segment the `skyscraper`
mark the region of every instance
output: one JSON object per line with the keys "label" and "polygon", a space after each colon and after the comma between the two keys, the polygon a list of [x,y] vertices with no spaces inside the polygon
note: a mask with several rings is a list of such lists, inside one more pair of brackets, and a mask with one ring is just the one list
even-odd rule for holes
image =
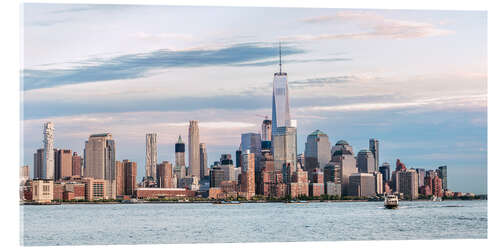
{"label": "skyscraper", "polygon": [[175,145],[175,166],[178,167],[185,166],[185,145],[183,141],[182,140],[181,135],[179,135],[177,143]]}
{"label": "skyscraper", "polygon": [[246,195],[246,199],[248,200],[255,196],[255,154],[250,151],[251,150],[246,150],[244,154],[242,154],[242,179],[241,177],[242,183],[242,190]]}
{"label": "skyscraper", "polygon": [[413,200],[418,198],[418,179],[417,172],[413,169],[407,169],[409,170],[402,171],[398,171],[398,192],[403,193],[406,198],[409,199]]}
{"label": "skyscraper", "polygon": [[288,87],[287,76],[287,72],[282,72],[281,55],[281,44],[279,50],[279,61],[280,71],[274,74],[273,87],[272,110],[272,137],[277,131],[278,127],[290,127],[291,125],[290,109]]}
{"label": "skyscraper", "polygon": [[146,134],[146,163],[145,167],[146,177],[151,178],[156,181],[157,177],[156,168],[157,164],[158,150],[157,142],[158,143],[157,133],[150,133]]}
{"label": "skyscraper", "polygon": [[262,127],[262,141],[271,141],[272,139],[271,135],[272,133],[272,121],[268,119],[267,120],[267,115],[265,120],[263,120]]}
{"label": "skyscraper", "polygon": [[297,153],[297,131],[295,127],[279,127],[273,134],[273,151],[275,172],[276,170],[282,171],[283,166],[290,166],[290,172],[292,173],[296,171]]}
{"label": "skyscraper", "polygon": [[35,179],[39,179],[44,178],[43,175],[43,166],[44,150],[42,147],[41,149],[37,149],[37,150],[34,154],[34,174],[33,178]]}
{"label": "skyscraper", "polygon": [[373,138],[369,140],[369,149],[372,153],[374,158],[375,170],[376,171],[378,171],[379,165],[379,142],[377,139],[373,139]]}
{"label": "skyscraper", "polygon": [[163,188],[176,188],[177,186],[177,181],[174,175],[173,174],[173,170],[172,165],[171,163],[167,161],[163,161],[163,162],[157,165],[157,173],[158,187]]}
{"label": "skyscraper", "polygon": [[44,138],[43,142],[44,146],[43,157],[42,174],[42,178],[47,179],[54,179],[55,175],[55,171],[54,150],[54,125],[52,122],[48,122],[44,124],[44,131],[43,129]]}
{"label": "skyscraper", "polygon": [[358,172],[356,160],[353,154],[353,149],[345,140],[341,140],[337,142],[332,151],[335,150],[332,155],[332,162],[340,165],[341,170],[341,175],[342,195],[348,195],[349,191],[349,181],[350,181],[349,177],[353,174]]}
{"label": "skyscraper", "polygon": [[447,185],[447,166],[445,165],[443,166],[438,167],[438,177],[441,178],[442,182],[442,186],[443,190],[447,191],[448,190]]}
{"label": "skyscraper", "polygon": [[207,152],[206,145],[205,143],[201,143],[199,144],[200,156],[200,170],[202,171],[201,178],[203,178],[209,176],[209,170],[208,165]]}
{"label": "skyscraper", "polygon": [[195,176],[199,178],[203,177],[202,176],[200,166],[200,154],[199,147],[200,141],[199,132],[198,121],[194,120],[191,120],[189,126],[188,136],[189,158],[189,173],[191,176]]}
{"label": "skyscraper", "polygon": [[390,167],[390,163],[386,162],[384,162],[379,168],[379,172],[382,173],[384,183],[390,181],[390,172],[391,174]]}
{"label": "skyscraper", "polygon": [[125,194],[128,195],[133,195],[135,190],[136,190],[136,184],[137,168],[137,164],[136,162],[132,162],[128,160],[124,160],[123,162],[123,166],[125,173],[125,178],[124,182],[125,186]]}
{"label": "skyscraper", "polygon": [[360,173],[372,173],[376,171],[374,157],[371,151],[365,150],[361,150],[358,152],[357,159],[357,166]]}
{"label": "skyscraper", "polygon": [[81,169],[82,171],[83,161],[82,157],[77,154],[77,152],[73,152],[72,159],[72,176],[82,176]]}
{"label": "skyscraper", "polygon": [[315,131],[308,135],[307,140],[305,144],[305,150],[304,154],[305,158],[305,165],[307,170],[309,174],[312,174],[312,170],[316,168],[324,169],[325,165],[329,163],[331,159],[331,153],[330,151],[331,145],[329,141],[328,135],[319,130],[315,130]]}
{"label": "skyscraper", "polygon": [[115,169],[115,142],[110,133],[105,133],[103,134],[96,134],[90,135],[89,139],[85,142],[84,157],[84,173],[85,177],[91,177],[95,179],[103,179],[107,181],[106,189],[106,195],[111,198],[116,198]]}
{"label": "skyscraper", "polygon": [[55,166],[55,180],[63,179],[63,178],[72,176],[72,154],[71,150],[67,149],[60,149],[56,151]]}
{"label": "skyscraper", "polygon": [[251,150],[249,151],[254,154],[255,158],[255,161],[258,162],[260,161],[261,151],[261,135],[256,133],[243,133],[245,134],[241,134],[241,151],[244,152],[247,150]]}

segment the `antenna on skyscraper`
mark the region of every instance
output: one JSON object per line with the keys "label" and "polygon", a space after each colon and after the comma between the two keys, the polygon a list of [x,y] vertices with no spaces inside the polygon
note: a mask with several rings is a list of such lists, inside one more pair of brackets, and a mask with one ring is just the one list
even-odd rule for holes
{"label": "antenna on skyscraper", "polygon": [[281,41],[279,41],[279,61],[280,71],[280,75],[282,74],[282,70],[281,55]]}

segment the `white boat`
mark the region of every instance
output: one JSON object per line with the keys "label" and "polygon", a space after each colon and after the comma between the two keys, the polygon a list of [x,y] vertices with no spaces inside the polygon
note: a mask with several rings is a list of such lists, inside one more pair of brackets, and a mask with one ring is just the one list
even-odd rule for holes
{"label": "white boat", "polygon": [[385,208],[392,209],[393,209],[397,208],[399,204],[398,203],[398,197],[395,195],[389,195],[391,194],[387,195],[386,194],[384,204]]}

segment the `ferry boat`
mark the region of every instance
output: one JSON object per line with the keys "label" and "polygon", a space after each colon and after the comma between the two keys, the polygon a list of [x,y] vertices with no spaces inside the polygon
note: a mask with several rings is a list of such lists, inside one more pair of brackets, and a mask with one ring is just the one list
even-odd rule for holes
{"label": "ferry boat", "polygon": [[290,200],[285,203],[295,203],[302,204],[309,203],[308,201],[304,200]]}
{"label": "ferry boat", "polygon": [[397,208],[399,204],[398,203],[398,197],[395,195],[386,195],[385,198],[384,204],[385,208],[390,209],[395,209]]}

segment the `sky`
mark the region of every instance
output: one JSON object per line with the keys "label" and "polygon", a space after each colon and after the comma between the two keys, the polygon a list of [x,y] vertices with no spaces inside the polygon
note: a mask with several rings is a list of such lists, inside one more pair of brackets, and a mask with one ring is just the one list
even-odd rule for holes
{"label": "sky", "polygon": [[239,147],[241,133],[258,132],[264,116],[271,116],[273,74],[278,71],[278,41],[282,43],[283,69],[288,75],[292,119],[298,122],[298,153],[303,152],[307,135],[317,129],[327,133],[332,144],[342,139],[350,143],[356,152],[368,148],[369,138],[377,138],[380,142],[380,162],[389,162],[393,171],[398,157],[408,167],[434,169],[442,165],[448,165],[448,188],[454,191],[487,193],[487,15],[485,11],[449,11],[231,7],[189,7],[167,6],[46,4],[23,4],[21,31],[23,44],[21,73],[22,137],[21,161],[32,167],[34,151],[43,147],[43,122],[52,121],[55,126],[55,148],[71,149],[83,155],[84,144],[90,134],[111,132],[116,143],[117,160],[129,159],[138,163],[138,176],[144,176],[145,133],[156,132],[159,138],[159,161],[174,161],[174,144],[180,134],[187,144],[188,120],[199,120],[201,142],[207,143],[209,162],[214,162],[224,153],[234,153]]}

